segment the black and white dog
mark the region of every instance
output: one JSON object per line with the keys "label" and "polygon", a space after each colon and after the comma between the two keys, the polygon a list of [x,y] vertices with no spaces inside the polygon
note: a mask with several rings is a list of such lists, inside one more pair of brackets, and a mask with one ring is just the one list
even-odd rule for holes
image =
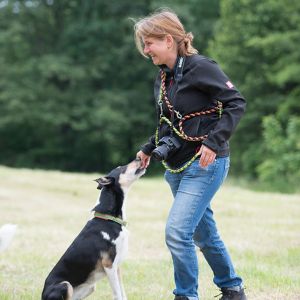
{"label": "black and white dog", "polygon": [[119,268],[120,262],[124,259],[128,246],[128,233],[125,227],[125,207],[124,203],[127,192],[132,183],[145,173],[145,169],[141,168],[141,161],[137,159],[127,165],[118,167],[110,172],[107,176],[97,179],[98,189],[102,189],[99,199],[94,209],[94,217],[88,222],[55,266],[46,279],[42,295],[42,300],[75,300],[84,299],[94,291],[96,281],[107,274],[113,293],[113,300],[127,300],[122,283]]}

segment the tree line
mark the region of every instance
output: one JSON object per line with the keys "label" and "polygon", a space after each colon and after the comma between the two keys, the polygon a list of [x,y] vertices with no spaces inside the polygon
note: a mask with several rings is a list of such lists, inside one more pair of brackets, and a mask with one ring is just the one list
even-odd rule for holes
{"label": "tree line", "polygon": [[[171,7],[180,16],[188,31],[192,31],[195,37],[195,45],[199,52],[211,57],[219,63],[247,100],[247,111],[231,141],[232,157],[232,174],[257,178],[282,190],[295,188],[300,178],[300,146],[299,142],[300,122],[299,86],[300,60],[298,47],[300,38],[300,4],[294,0],[267,0],[262,2],[257,0],[216,0],[166,1],[142,0],[135,3],[131,1],[77,0],[58,0],[14,1],[0,1],[0,163],[8,166],[58,169],[76,171],[106,171],[133,158],[139,147],[155,131],[156,123],[153,95],[153,82],[158,69],[139,54],[134,46],[132,18],[144,16],[161,6]],[[159,167],[154,165],[154,172]]]}

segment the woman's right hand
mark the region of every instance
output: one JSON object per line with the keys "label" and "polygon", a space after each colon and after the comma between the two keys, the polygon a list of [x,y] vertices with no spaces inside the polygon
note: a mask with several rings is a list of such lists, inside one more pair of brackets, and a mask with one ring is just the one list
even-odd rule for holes
{"label": "woman's right hand", "polygon": [[145,154],[144,152],[140,151],[136,154],[136,157],[141,159],[141,167],[143,168],[147,168],[149,166],[150,162],[151,156]]}

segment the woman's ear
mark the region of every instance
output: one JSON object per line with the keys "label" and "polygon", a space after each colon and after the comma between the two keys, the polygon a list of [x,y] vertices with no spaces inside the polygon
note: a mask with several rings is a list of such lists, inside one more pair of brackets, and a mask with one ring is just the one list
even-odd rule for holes
{"label": "woman's ear", "polygon": [[174,44],[174,40],[172,36],[173,35],[167,34],[165,37],[166,42],[168,50],[169,49],[170,49],[172,48]]}

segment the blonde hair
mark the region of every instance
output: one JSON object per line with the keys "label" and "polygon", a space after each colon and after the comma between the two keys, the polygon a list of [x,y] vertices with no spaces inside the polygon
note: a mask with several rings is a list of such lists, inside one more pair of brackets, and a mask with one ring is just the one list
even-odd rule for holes
{"label": "blonde hair", "polygon": [[193,34],[190,32],[186,33],[184,27],[178,17],[174,12],[169,9],[164,8],[159,10],[148,16],[135,21],[134,29],[135,37],[135,42],[138,50],[143,56],[147,57],[143,51],[143,38],[152,38],[163,39],[168,33],[172,36],[174,40],[177,44],[178,50],[178,54],[181,56],[189,56],[193,54],[197,54],[199,52],[192,45],[193,38]]}

